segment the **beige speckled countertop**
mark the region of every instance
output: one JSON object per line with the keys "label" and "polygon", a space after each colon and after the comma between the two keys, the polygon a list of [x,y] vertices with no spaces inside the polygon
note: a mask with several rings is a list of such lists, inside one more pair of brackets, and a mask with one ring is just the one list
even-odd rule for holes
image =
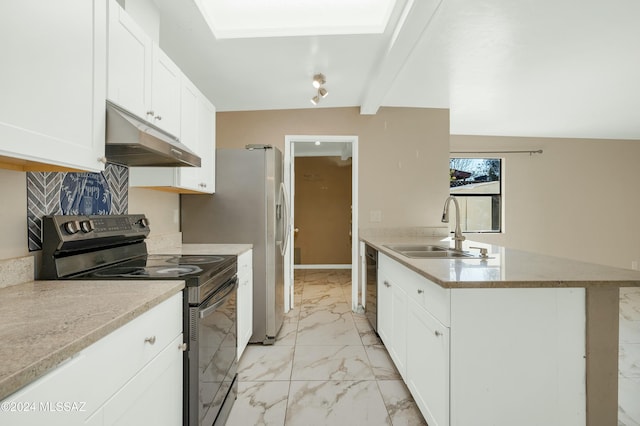
{"label": "beige speckled countertop", "polygon": [[15,285],[0,289],[0,373],[0,401],[41,376],[65,360],[183,289],[184,281],[79,281],[38,281]]}
{"label": "beige speckled countertop", "polygon": [[428,279],[446,288],[524,288],[547,287],[600,287],[605,286],[628,287],[640,287],[640,271],[623,269],[549,256],[470,241],[464,241],[463,250],[478,254],[478,250],[470,250],[472,246],[484,247],[488,249],[490,259],[423,259],[409,258],[386,247],[387,244],[411,243],[430,244],[446,246],[452,246],[451,238],[422,238],[381,236],[383,237],[360,237],[361,240]]}
{"label": "beige speckled countertop", "polygon": [[173,254],[196,255],[202,254],[215,255],[239,255],[253,248],[252,244],[182,244],[182,246],[174,247],[168,247],[154,249],[153,252],[159,254]]}

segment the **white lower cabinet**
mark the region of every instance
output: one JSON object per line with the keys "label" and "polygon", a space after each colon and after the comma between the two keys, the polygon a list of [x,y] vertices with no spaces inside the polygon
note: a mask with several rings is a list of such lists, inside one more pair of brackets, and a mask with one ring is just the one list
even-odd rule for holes
{"label": "white lower cabinet", "polygon": [[175,339],[159,354],[148,364],[125,384],[103,407],[104,417],[104,425],[141,425],[145,424],[162,425],[181,425],[183,415],[182,404],[176,402],[182,401],[182,382],[183,378],[182,361],[183,353],[177,350],[182,343],[182,334]]}
{"label": "white lower cabinet", "polygon": [[391,348],[393,346],[393,307],[392,300],[393,288],[393,284],[390,279],[386,275],[386,269],[380,265],[378,269],[377,298],[377,332],[391,355]]}
{"label": "white lower cabinet", "polygon": [[378,258],[378,333],[429,426],[538,426],[584,426],[586,422],[585,331],[585,288],[472,288],[446,289],[432,282],[380,252]]}
{"label": "white lower cabinet", "polygon": [[410,299],[408,308],[407,335],[407,374],[406,383],[427,422],[431,426],[449,425],[449,330],[417,303]]}
{"label": "white lower cabinet", "polygon": [[252,260],[252,250],[249,250],[238,256],[238,277],[239,283],[237,295],[237,313],[238,343],[237,358],[239,360],[247,345],[253,332],[252,324],[253,322],[253,283]]}
{"label": "white lower cabinet", "polygon": [[76,425],[129,425],[148,424],[172,426],[182,422],[183,357],[182,342],[182,294],[179,293],[131,321],[78,353],[47,374],[2,401],[3,406],[15,407],[15,411],[3,411],[0,415],[0,424],[32,426],[38,424],[69,426]]}
{"label": "white lower cabinet", "polygon": [[392,291],[391,298],[391,308],[393,321],[391,329],[392,337],[392,344],[389,351],[392,358],[395,362],[396,366],[402,377],[406,380],[407,374],[406,366],[407,346],[407,305],[408,301],[406,291],[396,282],[392,282],[391,287]]}

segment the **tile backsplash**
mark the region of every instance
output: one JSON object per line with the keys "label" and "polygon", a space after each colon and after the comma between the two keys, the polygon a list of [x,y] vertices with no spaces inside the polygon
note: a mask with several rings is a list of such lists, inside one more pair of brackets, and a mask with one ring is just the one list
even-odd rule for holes
{"label": "tile backsplash", "polygon": [[41,227],[42,217],[51,214],[89,215],[126,214],[128,209],[128,167],[107,163],[104,172],[98,173],[82,172],[78,173],[48,172],[27,172],[27,227],[29,252],[42,249]]}

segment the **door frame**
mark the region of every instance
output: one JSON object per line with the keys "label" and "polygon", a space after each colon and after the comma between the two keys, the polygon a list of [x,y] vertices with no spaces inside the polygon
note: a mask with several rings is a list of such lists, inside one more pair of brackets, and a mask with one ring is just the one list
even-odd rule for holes
{"label": "door frame", "polygon": [[[291,219],[294,217],[295,181],[295,142],[302,142],[341,143],[351,143],[352,151],[352,177],[351,182],[352,188],[351,237],[352,237],[351,248],[352,257],[351,264],[352,296],[352,311],[356,312],[358,307],[359,260],[358,225],[358,136],[352,135],[285,135],[284,180],[289,199]],[[294,307],[294,276],[293,272],[294,262],[293,256],[294,232],[293,219],[290,223],[288,249],[285,255],[285,312]]]}

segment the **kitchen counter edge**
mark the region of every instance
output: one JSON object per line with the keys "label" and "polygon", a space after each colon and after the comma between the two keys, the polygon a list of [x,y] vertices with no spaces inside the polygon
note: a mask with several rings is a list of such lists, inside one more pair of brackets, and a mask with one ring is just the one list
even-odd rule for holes
{"label": "kitchen counter edge", "polygon": [[[456,274],[461,275],[465,269],[476,272],[482,268],[483,261],[479,259],[415,259],[409,258],[385,246],[393,244],[428,244],[449,246],[450,238],[418,238],[366,237],[361,236],[360,241],[367,244],[413,271],[444,288],[452,289],[495,288],[575,288],[610,287],[640,287],[640,272],[636,271],[551,256],[469,241],[465,241],[463,250],[467,251],[471,246],[481,246],[489,249],[492,265],[487,264],[486,268],[518,269],[522,270],[513,277],[508,277],[501,271],[498,278],[489,273],[484,277],[478,278],[479,273],[464,279],[456,279],[450,270],[457,269]],[[536,265],[539,269],[532,271],[528,270],[528,265]],[[575,273],[578,269],[587,271],[582,275]]]}
{"label": "kitchen counter edge", "polygon": [[7,398],[25,386],[45,375],[63,362],[102,338],[181,291],[184,287],[184,281],[179,280],[147,281],[79,281],[33,281],[0,289],[0,297],[3,307],[0,317],[0,336],[3,342],[0,355],[4,365],[0,370],[0,400]]}

